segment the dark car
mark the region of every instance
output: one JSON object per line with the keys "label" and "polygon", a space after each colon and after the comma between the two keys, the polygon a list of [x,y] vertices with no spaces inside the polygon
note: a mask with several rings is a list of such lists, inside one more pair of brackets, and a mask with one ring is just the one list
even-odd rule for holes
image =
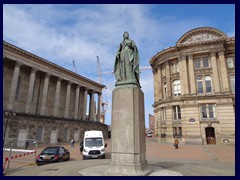
{"label": "dark car", "polygon": [[36,163],[38,166],[41,165],[49,163],[58,162],[60,162],[65,161],[70,159],[70,153],[67,148],[66,150],[64,147],[58,146],[54,146],[56,147],[47,147],[38,155],[36,159]]}

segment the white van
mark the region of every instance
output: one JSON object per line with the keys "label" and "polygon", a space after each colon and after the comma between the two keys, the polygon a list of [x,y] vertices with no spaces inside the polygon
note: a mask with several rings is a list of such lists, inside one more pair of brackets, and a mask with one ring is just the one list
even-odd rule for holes
{"label": "white van", "polygon": [[104,144],[104,140],[102,131],[90,130],[92,131],[85,131],[84,135],[84,139],[82,143],[80,145],[80,151],[82,151],[83,159],[100,158],[105,158],[105,147],[107,147],[107,144]]}

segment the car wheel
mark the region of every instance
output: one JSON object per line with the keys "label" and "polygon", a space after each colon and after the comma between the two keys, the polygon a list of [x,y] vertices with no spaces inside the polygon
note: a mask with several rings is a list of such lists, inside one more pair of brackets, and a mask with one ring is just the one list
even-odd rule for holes
{"label": "car wheel", "polygon": [[63,162],[63,159],[61,158],[60,157],[59,162]]}
{"label": "car wheel", "polygon": [[84,155],[82,156],[83,158],[81,159],[86,160],[86,158]]}
{"label": "car wheel", "polygon": [[101,157],[103,158],[101,159],[105,159],[105,155]]}

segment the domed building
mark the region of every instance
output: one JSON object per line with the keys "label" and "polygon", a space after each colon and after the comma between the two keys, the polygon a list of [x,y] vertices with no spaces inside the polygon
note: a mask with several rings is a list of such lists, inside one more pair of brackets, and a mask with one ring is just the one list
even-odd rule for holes
{"label": "domed building", "polygon": [[173,138],[179,138],[181,143],[190,144],[235,144],[235,37],[229,37],[223,32],[217,29],[209,27],[202,27],[191,30],[186,33],[177,41],[176,46],[163,50],[152,57],[150,61],[153,70],[154,80],[154,100],[155,134],[160,142],[173,142]]}

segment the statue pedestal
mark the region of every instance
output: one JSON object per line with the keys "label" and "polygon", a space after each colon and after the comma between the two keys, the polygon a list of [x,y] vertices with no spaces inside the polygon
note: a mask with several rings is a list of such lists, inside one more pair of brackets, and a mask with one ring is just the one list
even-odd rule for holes
{"label": "statue pedestal", "polygon": [[146,147],[145,130],[145,126],[144,99],[144,95],[140,88],[134,85],[130,86],[120,86],[116,88],[113,92],[112,110],[111,141],[111,162],[108,169],[105,173],[105,175],[116,176],[122,175],[125,176],[140,176],[149,175],[152,171],[148,168],[148,164],[146,160]]}

